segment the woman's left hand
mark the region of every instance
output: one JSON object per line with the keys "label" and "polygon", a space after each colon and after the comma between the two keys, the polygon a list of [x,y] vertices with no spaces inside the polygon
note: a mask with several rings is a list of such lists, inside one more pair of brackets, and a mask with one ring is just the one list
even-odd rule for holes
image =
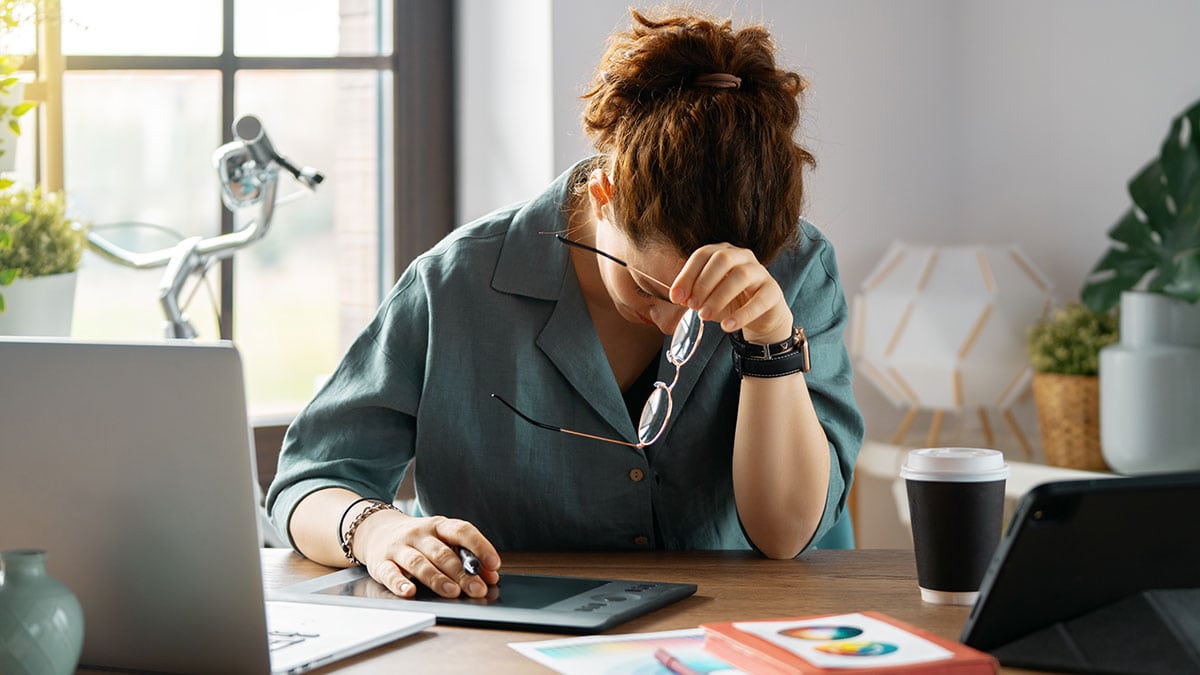
{"label": "woman's left hand", "polygon": [[744,339],[755,344],[764,344],[786,340],[793,332],[793,316],[779,285],[750,250],[723,243],[705,245],[696,250],[687,260],[671,286],[670,300],[698,311],[702,320],[720,322],[722,330],[729,333],[742,329]]}

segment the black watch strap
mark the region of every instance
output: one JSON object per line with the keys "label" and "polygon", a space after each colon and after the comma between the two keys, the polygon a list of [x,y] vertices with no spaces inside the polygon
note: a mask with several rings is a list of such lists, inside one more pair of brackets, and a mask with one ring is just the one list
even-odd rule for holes
{"label": "black watch strap", "polygon": [[802,328],[796,326],[789,340],[763,345],[746,342],[740,331],[731,334],[733,366],[739,377],[780,377],[800,373],[809,372],[811,365],[807,338]]}
{"label": "black watch strap", "polygon": [[763,345],[745,341],[741,329],[729,335],[735,351],[748,358],[772,359],[791,353],[795,348],[797,332],[803,337],[803,330],[797,326],[790,337],[782,341]]}

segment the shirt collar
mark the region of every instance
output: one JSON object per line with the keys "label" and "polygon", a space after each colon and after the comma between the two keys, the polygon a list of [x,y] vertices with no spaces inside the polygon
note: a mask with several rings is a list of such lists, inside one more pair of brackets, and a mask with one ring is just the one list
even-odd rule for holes
{"label": "shirt collar", "polygon": [[569,256],[566,248],[555,240],[554,233],[565,233],[568,228],[573,192],[586,177],[586,169],[593,160],[589,158],[580,161],[555,179],[543,193],[526,203],[514,214],[503,244],[492,282],[493,289],[501,292],[518,294],[545,300],[556,300],[560,298],[565,276],[569,270]]}

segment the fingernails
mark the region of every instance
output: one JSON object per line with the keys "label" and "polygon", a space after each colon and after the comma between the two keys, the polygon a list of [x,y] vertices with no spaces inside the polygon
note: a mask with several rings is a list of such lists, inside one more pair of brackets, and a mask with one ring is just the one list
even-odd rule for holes
{"label": "fingernails", "polygon": [[736,322],[733,318],[728,318],[723,321],[721,325],[723,330],[727,332],[731,332],[736,329]]}
{"label": "fingernails", "polygon": [[468,584],[468,594],[475,596],[483,596],[486,592],[486,586],[481,582],[477,581],[473,581]]}
{"label": "fingernails", "polygon": [[459,586],[452,582],[448,581],[441,584],[442,594],[446,596],[453,596],[457,595],[459,590]]}
{"label": "fingernails", "polygon": [[400,585],[399,590],[402,595],[406,594],[413,588],[412,584],[405,582]]}
{"label": "fingernails", "polygon": [[489,569],[499,569],[501,562],[497,555],[487,554],[482,561],[484,566]]}

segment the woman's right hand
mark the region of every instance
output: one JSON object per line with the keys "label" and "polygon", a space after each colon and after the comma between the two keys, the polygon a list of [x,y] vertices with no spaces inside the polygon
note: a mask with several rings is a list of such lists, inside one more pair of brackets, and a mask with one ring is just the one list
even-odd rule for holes
{"label": "woman's right hand", "polygon": [[[469,522],[442,516],[414,517],[392,510],[384,510],[368,516],[358,527],[353,542],[354,554],[366,567],[371,577],[400,597],[410,598],[417,592],[413,580],[423,584],[442,597],[453,598],[463,593],[472,598],[482,598],[488,595],[488,587],[498,583],[501,560],[496,548]],[[479,576],[468,574],[464,569],[456,547],[465,547],[476,555],[482,566]]]}

